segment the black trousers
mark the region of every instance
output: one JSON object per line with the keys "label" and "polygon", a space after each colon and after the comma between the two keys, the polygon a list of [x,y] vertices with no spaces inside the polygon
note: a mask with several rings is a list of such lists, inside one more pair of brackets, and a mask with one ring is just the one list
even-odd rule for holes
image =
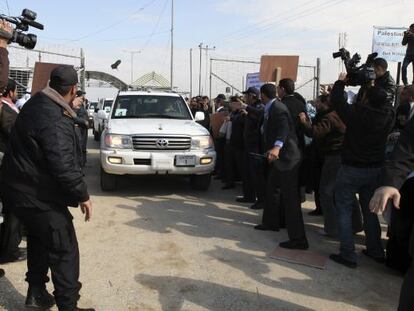
{"label": "black trousers", "polygon": [[6,209],[4,216],[4,222],[1,226],[0,243],[0,261],[8,261],[16,259],[19,255],[19,245],[22,240],[22,226],[20,222],[16,216]]}
{"label": "black trousers", "polygon": [[243,176],[245,169],[243,166],[244,158],[244,153],[243,149],[236,148],[229,143],[228,142],[225,146],[225,180],[226,184],[230,185],[234,185],[235,181],[241,178],[243,181]]}
{"label": "black trousers", "polygon": [[224,179],[225,172],[224,170],[225,168],[224,163],[225,153],[225,149],[226,139],[221,137],[219,138],[215,138],[214,141],[217,158],[216,163],[215,170],[218,176],[222,179]]}
{"label": "black trousers", "polygon": [[411,264],[405,276],[401,291],[398,311],[409,311],[413,310],[414,302],[414,297],[413,293],[414,285],[414,259],[413,261],[414,255],[414,226],[411,233],[410,246]]}
{"label": "black trousers", "polygon": [[293,241],[301,241],[306,240],[306,236],[304,227],[304,223],[301,208],[300,195],[298,183],[299,175],[299,164],[289,171],[281,171],[272,165],[269,168],[269,172],[267,180],[266,194],[266,198],[262,221],[263,224],[274,228],[279,228],[281,224],[285,221],[289,239]]}
{"label": "black trousers", "polygon": [[403,62],[402,67],[402,80],[405,85],[409,84],[408,83],[407,73],[407,69],[411,62],[413,65],[413,83],[414,81],[414,55],[406,55]]}
{"label": "black trousers", "polygon": [[[266,189],[265,166],[265,160],[254,157],[249,155],[248,158],[248,166],[250,171],[251,185],[257,199],[257,202],[261,203],[265,203]],[[257,153],[259,152],[254,152]]]}
{"label": "black trousers", "polygon": [[72,310],[77,306],[77,302],[80,298],[79,293],[82,284],[79,281],[79,253],[77,240],[72,220],[72,216],[66,207],[55,207],[51,210],[45,211],[35,208],[23,208],[15,207],[13,212],[20,220],[27,229],[27,243],[28,253],[26,281],[31,285],[43,287],[49,280],[47,276],[49,267],[50,268],[55,291],[54,292],[56,303],[60,311]]}

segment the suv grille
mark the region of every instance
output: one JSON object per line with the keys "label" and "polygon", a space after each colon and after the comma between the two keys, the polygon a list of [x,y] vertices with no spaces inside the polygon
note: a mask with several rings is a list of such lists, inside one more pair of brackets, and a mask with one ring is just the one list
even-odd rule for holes
{"label": "suv grille", "polygon": [[155,136],[133,136],[132,138],[134,150],[157,151],[165,150],[172,151],[178,151],[189,150],[191,147],[191,138],[187,137]]}

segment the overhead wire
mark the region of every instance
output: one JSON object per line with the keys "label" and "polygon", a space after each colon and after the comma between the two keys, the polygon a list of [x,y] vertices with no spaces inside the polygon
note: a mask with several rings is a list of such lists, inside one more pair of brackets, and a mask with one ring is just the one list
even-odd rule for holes
{"label": "overhead wire", "polygon": [[260,32],[261,33],[265,32],[274,27],[279,26],[285,23],[295,21],[301,18],[309,16],[320,12],[340,3],[345,1],[343,0],[338,0],[334,1],[330,0],[321,3],[318,5],[296,13],[286,17],[286,18],[277,21],[273,23],[271,23],[260,29],[258,29],[253,32],[240,37],[233,38],[222,43],[229,43],[235,40],[241,40],[256,34]]}
{"label": "overhead wire", "polygon": [[159,15],[157,20],[152,30],[152,31],[148,37],[148,38],[141,49],[141,51],[144,51],[148,46],[150,42],[158,28],[162,17],[164,14],[168,1],[169,0],[165,0],[162,8]]}
{"label": "overhead wire", "polygon": [[[76,39],[67,40],[70,42],[75,42],[83,40],[87,38],[89,38],[104,32],[117,26],[127,21],[127,19],[123,18],[123,19],[116,22],[107,26],[96,31],[85,35]],[[133,16],[138,13],[141,12],[153,4],[153,3],[158,0],[151,0],[137,10],[133,12],[130,16],[130,17]]]}

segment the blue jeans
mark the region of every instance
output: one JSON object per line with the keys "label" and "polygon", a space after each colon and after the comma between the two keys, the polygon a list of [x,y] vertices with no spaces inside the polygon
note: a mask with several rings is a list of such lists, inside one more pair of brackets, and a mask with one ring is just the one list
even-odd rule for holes
{"label": "blue jeans", "polygon": [[366,238],[366,246],[368,254],[374,257],[384,258],[384,250],[381,241],[381,229],[378,216],[370,212],[369,207],[369,203],[377,186],[381,170],[380,168],[360,168],[343,165],[342,164],[337,177],[335,189],[335,195],[339,220],[340,244],[340,254],[343,258],[357,263],[357,256],[355,252],[354,238],[352,222],[352,216],[354,205],[355,195],[358,194],[364,222],[364,230]]}

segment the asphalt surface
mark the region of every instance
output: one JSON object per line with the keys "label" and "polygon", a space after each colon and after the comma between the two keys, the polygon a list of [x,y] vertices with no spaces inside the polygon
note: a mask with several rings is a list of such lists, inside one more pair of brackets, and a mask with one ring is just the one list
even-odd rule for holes
{"label": "asphalt surface", "polygon": [[[234,199],[238,191],[222,191],[220,182],[214,181],[209,192],[193,192],[186,178],[147,177],[123,178],[119,192],[102,193],[99,186],[99,155],[98,144],[91,140],[86,174],[94,206],[93,222],[85,223],[79,210],[73,210],[81,254],[81,279],[83,286],[79,305],[83,307],[94,307],[98,310],[160,310],[164,311],[187,310],[259,311],[290,310],[396,310],[402,277],[361,255],[359,269],[352,270],[328,261],[326,271],[270,259],[269,255],[276,247],[277,243],[286,239],[286,232],[259,232],[252,229],[260,220],[260,212],[248,210],[248,205],[235,204]],[[3,265],[7,275],[0,280],[0,310],[24,311],[24,302],[27,286],[24,280],[25,262]],[[322,218],[306,216],[307,212],[313,208],[313,201],[303,205],[310,247],[326,256],[338,249],[338,241],[319,236],[317,231],[321,226]],[[49,290],[53,290],[52,284],[48,284]],[[364,240],[359,236],[358,243]]]}

